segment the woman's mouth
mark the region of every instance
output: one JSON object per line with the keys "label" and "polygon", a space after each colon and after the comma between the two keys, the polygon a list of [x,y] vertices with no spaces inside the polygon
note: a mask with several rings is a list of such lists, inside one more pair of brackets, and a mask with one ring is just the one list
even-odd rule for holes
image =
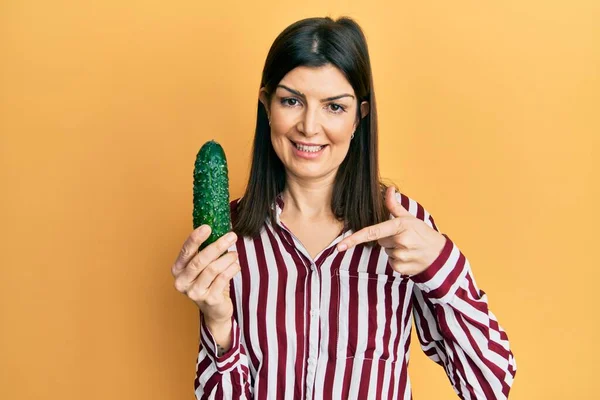
{"label": "woman's mouth", "polygon": [[304,152],[311,152],[309,153],[317,152],[322,149],[326,145],[309,146],[296,143],[294,143],[295,147],[300,150]]}
{"label": "woman's mouth", "polygon": [[305,145],[301,144],[291,141],[295,149],[294,153],[300,157],[312,159],[315,158],[322,153],[322,150],[328,145]]}

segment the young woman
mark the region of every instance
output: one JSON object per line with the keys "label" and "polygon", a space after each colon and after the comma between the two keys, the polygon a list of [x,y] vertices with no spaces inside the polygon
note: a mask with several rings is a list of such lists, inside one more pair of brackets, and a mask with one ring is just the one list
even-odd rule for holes
{"label": "young woman", "polygon": [[469,262],[449,237],[439,232],[431,215],[419,203],[379,181],[377,115],[367,43],[359,26],[351,19],[310,18],[293,23],[278,36],[269,51],[262,75],[250,178],[243,198],[231,202],[233,231],[198,253],[199,246],[210,234],[210,226],[201,226],[189,236],[172,268],[176,288],[197,303],[201,313],[201,339],[195,384],[196,398],[299,399],[411,399],[411,387],[407,371],[412,319],[423,351],[435,362],[442,365],[457,394],[464,399],[506,399],[517,369],[507,336],[488,307],[486,295],[476,285]]}

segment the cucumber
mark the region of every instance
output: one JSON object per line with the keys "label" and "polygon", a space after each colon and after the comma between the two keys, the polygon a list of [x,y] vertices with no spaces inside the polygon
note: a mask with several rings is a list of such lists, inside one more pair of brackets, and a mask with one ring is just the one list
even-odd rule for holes
{"label": "cucumber", "polygon": [[193,189],[193,225],[194,229],[204,224],[211,226],[211,236],[200,246],[199,251],[203,249],[231,230],[231,219],[229,201],[229,184],[227,163],[224,151],[220,144],[212,140],[205,143],[197,153],[193,177],[194,182]]}

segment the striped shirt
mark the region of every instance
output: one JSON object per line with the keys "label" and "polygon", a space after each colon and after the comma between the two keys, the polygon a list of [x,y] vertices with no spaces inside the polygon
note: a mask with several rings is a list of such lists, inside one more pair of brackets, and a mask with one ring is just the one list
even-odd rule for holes
{"label": "striped shirt", "polygon": [[[361,244],[343,252],[337,252],[336,244],[353,233],[350,229],[343,232],[313,260],[306,249],[279,218],[285,204],[279,195],[272,206],[276,210],[274,226],[267,221],[256,238],[241,237],[229,250],[238,252],[241,271],[231,280],[230,291],[234,307],[231,349],[219,357],[216,352],[216,342],[201,320],[200,343],[194,386],[196,399],[411,399],[411,384],[407,373],[413,318],[421,347],[428,357],[443,367],[455,391],[461,399],[506,399],[516,372],[516,364],[506,334],[488,307],[486,294],[477,287],[468,260],[448,236],[442,252],[428,269],[410,277],[398,273],[391,268],[387,255],[378,244],[370,248]],[[420,204],[403,194],[397,192],[396,197],[409,212],[439,232],[432,217]],[[231,202],[232,219],[239,199]]]}

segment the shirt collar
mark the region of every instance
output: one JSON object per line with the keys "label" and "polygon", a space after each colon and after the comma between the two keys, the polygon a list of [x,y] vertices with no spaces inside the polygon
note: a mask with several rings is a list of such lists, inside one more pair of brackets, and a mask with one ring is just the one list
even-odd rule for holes
{"label": "shirt collar", "polygon": [[[271,205],[271,209],[275,210],[275,221],[276,225],[282,228],[287,232],[289,231],[281,221],[280,217],[285,205],[283,198],[283,191],[277,194],[275,199]],[[335,241],[336,243],[349,236],[354,233],[349,227],[345,226],[340,237]]]}
{"label": "shirt collar", "polygon": [[275,212],[275,221],[277,225],[282,226],[280,219],[280,215],[282,212],[285,204],[284,203],[282,193],[281,191],[280,193],[278,193],[275,199],[271,205],[271,209],[276,211]]}

